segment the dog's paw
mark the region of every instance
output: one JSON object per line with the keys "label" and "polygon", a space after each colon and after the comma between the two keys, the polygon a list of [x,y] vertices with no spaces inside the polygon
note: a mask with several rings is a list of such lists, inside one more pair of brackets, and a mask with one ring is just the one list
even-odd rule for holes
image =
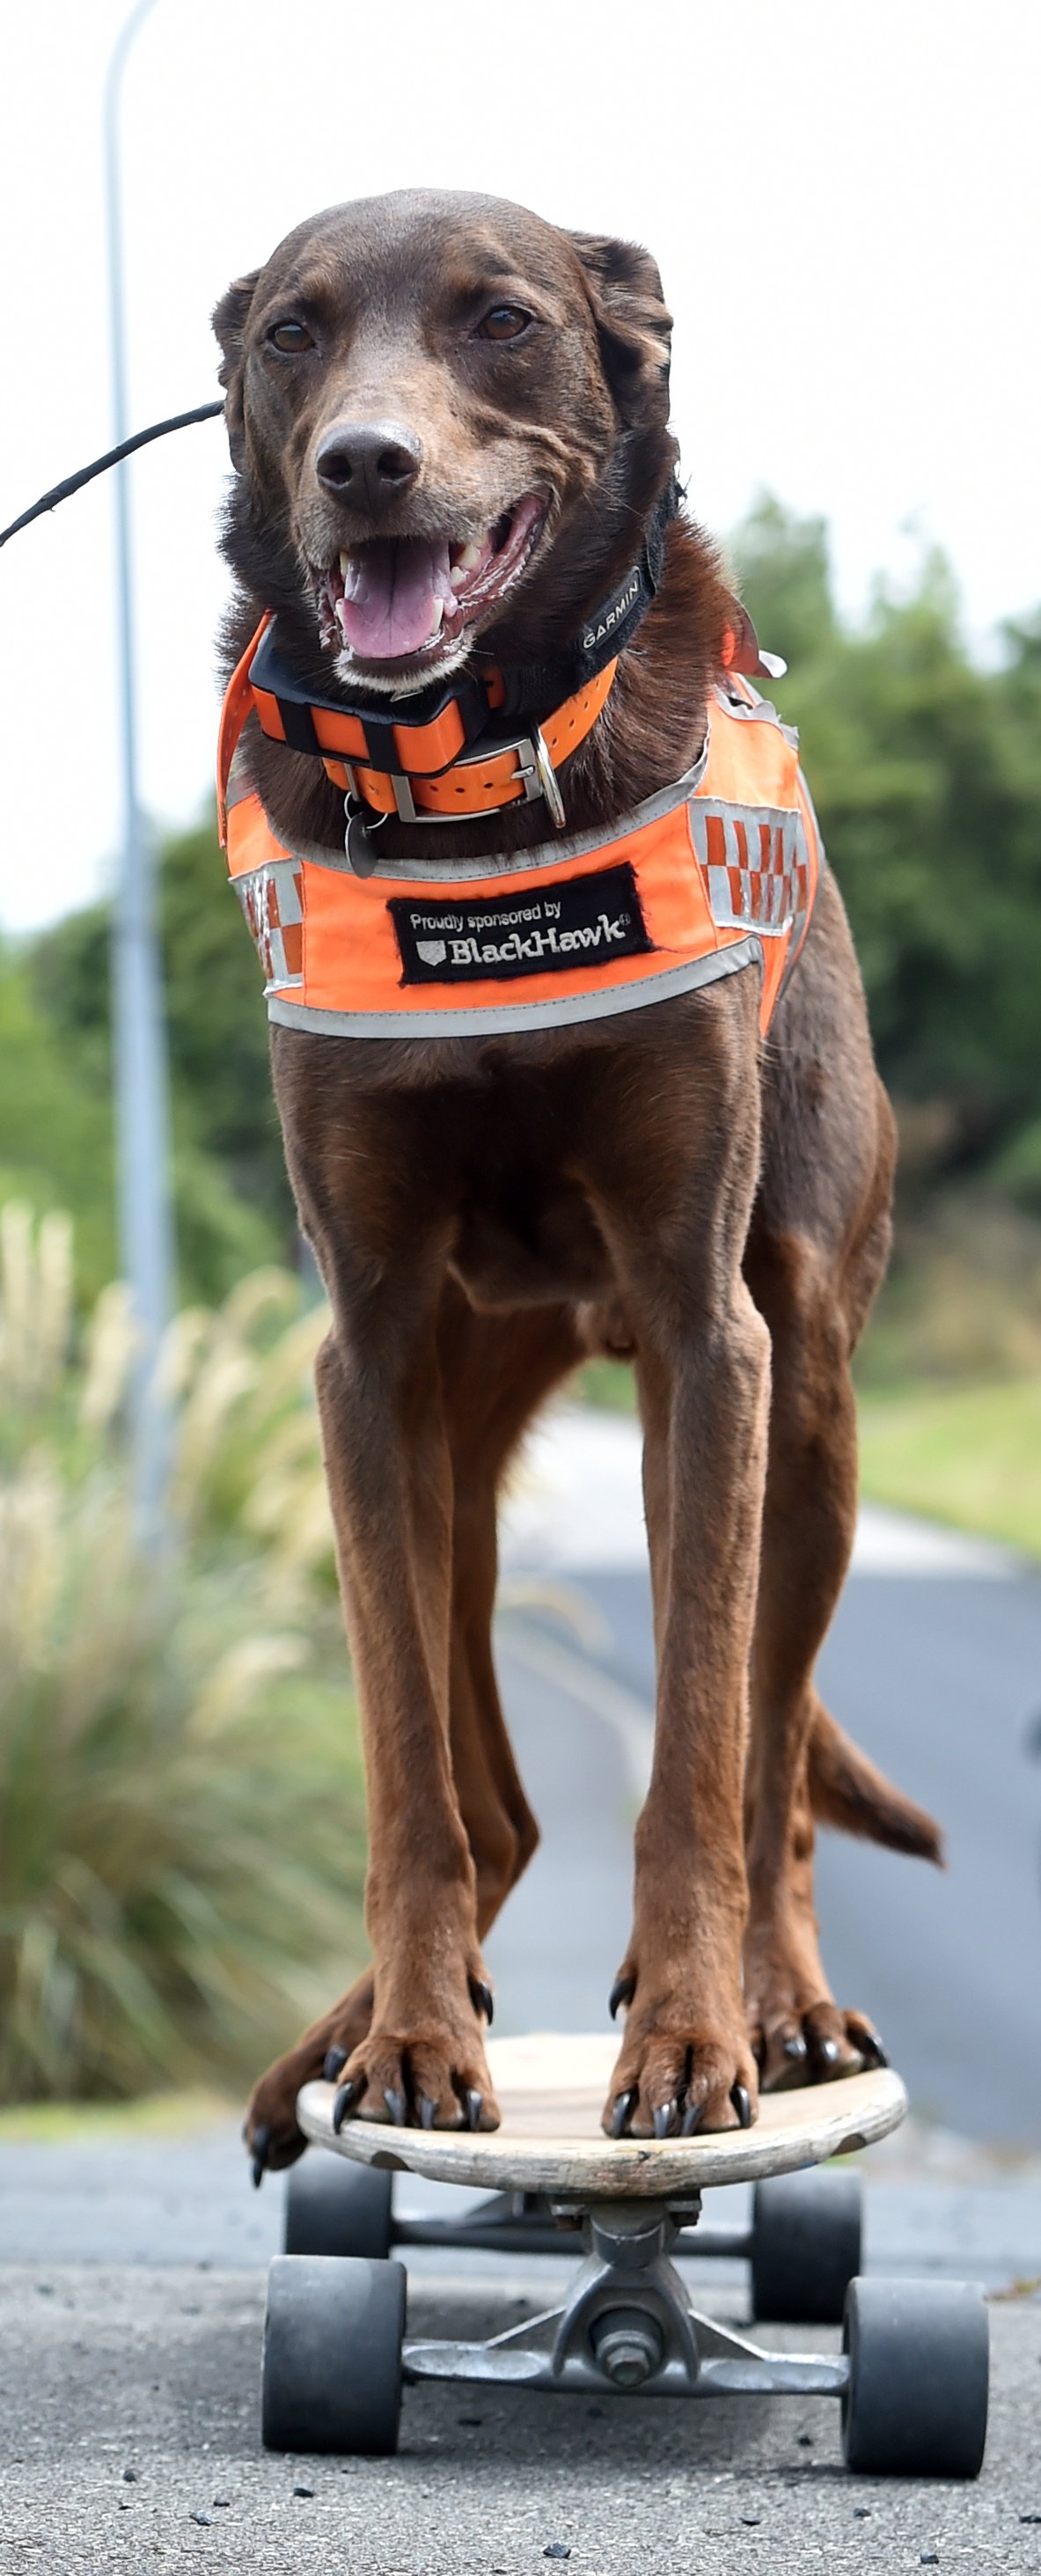
{"label": "dog's paw", "polygon": [[302,2083],[321,2072],[321,2062],[313,2064],[297,2050],[276,2061],[253,2089],[243,2127],[243,2136],[255,2186],[259,2186],[266,2171],[281,2170],[293,2164],[304,2151],[307,2141],[296,2120],[296,2097]]}
{"label": "dog's paw", "polygon": [[804,2005],[795,2000],[775,1998],[751,2019],[751,2042],[760,2072],[761,2091],[774,2092],[836,2080],[889,2063],[880,2039],[868,2018],[857,2010],[844,2011],[826,1996]]}
{"label": "dog's paw", "polygon": [[294,2048],[276,2061],[253,2089],[242,2133],[258,2187],[266,2170],[281,2170],[296,2162],[308,2143],[296,2120],[296,2098],[303,2084],[326,2075],[332,2081],[370,2026],[373,1994],[371,1974],[363,1975],[328,2015],[308,2029]]}
{"label": "dog's paw", "polygon": [[682,2137],[749,2126],[756,2116],[758,2092],[755,2064],[740,2022],[730,2028],[693,2012],[685,2015],[674,2002],[661,2000],[629,2011],[624,2041],[612,2077],[601,2125],[609,2137]]}
{"label": "dog's paw", "polygon": [[345,2120],[354,2118],[401,2126],[490,2132],[499,2126],[500,2113],[492,2088],[476,2016],[470,2029],[454,2029],[423,2018],[407,2031],[375,2027],[342,2068],[333,2113],[334,2126],[338,2131]]}

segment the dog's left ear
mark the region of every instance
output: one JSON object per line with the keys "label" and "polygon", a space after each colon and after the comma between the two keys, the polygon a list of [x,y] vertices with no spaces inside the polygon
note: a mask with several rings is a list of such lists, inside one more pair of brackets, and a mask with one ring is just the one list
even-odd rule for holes
{"label": "dog's left ear", "polygon": [[241,467],[244,450],[244,427],[242,389],[244,332],[255,290],[261,273],[259,269],[232,283],[213,311],[212,326],[222,351],[222,364],[218,372],[218,381],[226,389],[225,418],[232,458],[237,468]]}
{"label": "dog's left ear", "polygon": [[735,594],[723,590],[722,598],[726,614],[726,622],[723,634],[721,658],[724,669],[755,678],[778,678],[785,674],[787,666],[783,658],[765,651],[760,647],[755,627],[748,611]]}
{"label": "dog's left ear", "polygon": [[622,419],[628,426],[646,418],[649,410],[667,418],[672,318],[665,305],[659,271],[653,258],[641,245],[572,231],[569,235],[585,270],[587,287],[599,335],[604,368]]}

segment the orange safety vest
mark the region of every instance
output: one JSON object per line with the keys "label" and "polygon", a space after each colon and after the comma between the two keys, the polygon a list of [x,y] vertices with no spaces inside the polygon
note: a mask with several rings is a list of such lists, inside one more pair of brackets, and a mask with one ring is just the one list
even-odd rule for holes
{"label": "orange safety vest", "polygon": [[233,755],[248,714],[256,711],[266,731],[276,731],[269,705],[248,680],[255,639],[229,686],[222,722],[218,798],[229,871],[261,959],[270,1020],[282,1025],[345,1038],[473,1036],[563,1025],[644,1007],[756,964],[762,971],[760,1022],[764,1033],[806,936],[824,854],[813,806],[799,767],[796,736],[738,673],[728,672],[713,694],[706,747],[694,768],[612,826],[567,836],[499,858],[381,860],[378,831],[361,834],[365,860],[313,846],[293,850],[276,840],[258,796],[242,779]]}

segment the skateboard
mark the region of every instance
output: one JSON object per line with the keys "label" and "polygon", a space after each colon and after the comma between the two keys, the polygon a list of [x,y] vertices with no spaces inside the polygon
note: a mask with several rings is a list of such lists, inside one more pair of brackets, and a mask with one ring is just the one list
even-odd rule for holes
{"label": "skateboard", "polygon": [[[860,2188],[857,2176],[820,2170],[826,2160],[863,2148],[896,2128],[908,2107],[902,2082],[888,2069],[763,2098],[755,2126],[684,2140],[606,2139],[598,2126],[616,2050],[610,2037],[546,2034],[490,2042],[487,2054],[503,2120],[495,2133],[414,2129],[354,2119],[333,2132],[334,2084],[316,2081],[301,2089],[297,2118],[313,2149],[288,2177],[284,2253],[270,2265],[261,2407],[265,2446],[284,2451],[385,2454],[397,2449],[402,2385],[434,2380],[567,2392],[682,2398],[825,2394],[839,2399],[847,2467],[887,2475],[971,2477],[981,2468],[988,2412],[988,2324],[982,2289],[971,2283],[860,2278]],[[406,2271],[393,2249],[421,2245],[581,2257],[562,2304],[482,2342],[410,2340],[405,2329]],[[692,2307],[675,2256],[747,2257],[755,2320],[842,2325],[842,2349],[818,2354],[774,2350]],[[394,2215],[394,2173],[484,2190],[489,2197],[461,2215],[407,2220]],[[701,2227],[704,2193],[737,2180],[753,2182],[752,2225],[742,2232]]]}

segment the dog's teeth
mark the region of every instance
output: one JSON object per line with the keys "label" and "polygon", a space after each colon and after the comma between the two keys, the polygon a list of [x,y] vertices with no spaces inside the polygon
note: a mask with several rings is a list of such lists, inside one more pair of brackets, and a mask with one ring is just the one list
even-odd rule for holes
{"label": "dog's teeth", "polygon": [[427,641],[432,642],[440,632],[444,613],[444,600],[438,597],[434,602],[434,612],[432,625]]}
{"label": "dog's teeth", "polygon": [[348,579],[350,568],[350,556],[348,552],[341,550],[339,554],[339,568],[344,582]]}
{"label": "dog's teeth", "polygon": [[480,543],[468,542],[459,555],[451,576],[453,582],[476,569],[482,561],[487,539]]}

